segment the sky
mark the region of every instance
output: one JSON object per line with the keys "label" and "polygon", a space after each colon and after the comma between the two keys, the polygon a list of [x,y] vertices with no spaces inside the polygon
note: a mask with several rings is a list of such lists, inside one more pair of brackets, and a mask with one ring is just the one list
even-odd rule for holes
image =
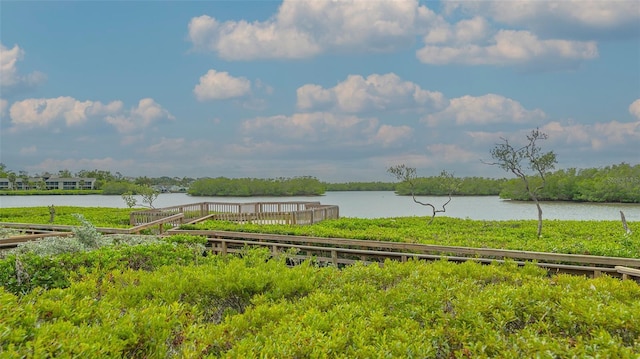
{"label": "sky", "polygon": [[543,150],[557,153],[557,168],[597,168],[624,162],[634,165],[640,163],[640,1],[540,0],[466,1],[346,1],[326,0],[240,1],[0,1],[0,160],[10,170],[32,173],[101,169],[133,176],[261,178],[312,176],[327,182],[368,181],[395,181],[385,170],[400,163],[416,168],[418,176],[434,176],[445,170],[458,176],[511,177],[496,166],[490,166],[490,149],[505,139],[515,145],[524,145],[528,133],[537,127],[549,137],[540,144]]}

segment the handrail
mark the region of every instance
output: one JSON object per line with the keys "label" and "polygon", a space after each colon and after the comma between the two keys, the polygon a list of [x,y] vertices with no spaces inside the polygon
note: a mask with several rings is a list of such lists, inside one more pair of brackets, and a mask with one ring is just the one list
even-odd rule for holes
{"label": "handrail", "polygon": [[[163,224],[170,222],[180,219],[181,221],[184,217],[184,213],[179,213],[174,215],[163,218],[140,225],[132,227],[127,231],[130,233],[140,233],[140,231],[154,226],[159,224],[159,231],[161,234],[164,232],[163,228]],[[182,221],[179,222],[182,223]]]}
{"label": "handrail", "polygon": [[621,274],[623,279],[627,279],[630,276],[640,279],[640,269],[628,268],[629,267],[619,266],[615,266],[616,271]]}
{"label": "handrail", "polygon": [[[308,246],[303,245],[293,244],[226,239],[216,238],[212,238],[209,242],[222,244],[220,247],[212,247],[212,251],[225,254],[238,252],[242,249],[229,248],[228,244],[236,244],[244,246],[253,245],[271,247],[273,253],[276,254],[279,248],[293,248],[304,251],[318,253],[327,252],[331,252],[331,257],[326,257],[314,255],[308,255],[304,256],[296,255],[296,259],[307,259],[311,257],[315,260],[321,262],[328,262],[335,265],[342,264],[352,264],[359,260],[340,257],[337,254],[348,254],[354,256],[360,256],[393,259],[404,261],[408,260],[409,258],[431,260],[444,260],[458,262],[472,261],[484,264],[497,263],[505,263],[506,261],[502,259],[456,256],[425,254],[371,250],[352,249],[348,248]],[[603,273],[615,274],[619,272],[614,268],[608,267],[599,267],[541,262],[536,262],[535,265],[548,270],[553,270],[572,273],[593,273],[599,275]],[[513,261],[518,265],[522,266],[527,263],[524,261]],[[371,263],[370,261],[360,260],[366,263]]]}
{"label": "handrail", "polygon": [[263,242],[267,241],[281,243],[292,242],[319,245],[368,248],[411,252],[418,254],[434,253],[470,256],[493,257],[530,260],[549,262],[577,263],[595,266],[602,265],[612,267],[616,265],[640,268],[640,259],[631,258],[586,255],[543,252],[467,247],[395,242],[339,238],[319,237],[284,235],[227,231],[207,230],[185,230],[173,229],[170,233],[187,233],[206,236],[212,238],[245,239]]}
{"label": "handrail", "polygon": [[311,224],[329,218],[339,218],[339,207],[334,205],[324,205],[316,201],[286,201],[284,202],[250,202],[242,203],[220,202],[203,202],[137,211],[130,213],[130,222],[132,226],[161,217],[176,213],[184,213],[186,222],[196,221],[210,214],[227,215],[238,215],[239,220],[243,220],[243,216],[258,215],[258,220],[273,221],[272,216],[281,215],[287,217],[282,220],[288,224]]}

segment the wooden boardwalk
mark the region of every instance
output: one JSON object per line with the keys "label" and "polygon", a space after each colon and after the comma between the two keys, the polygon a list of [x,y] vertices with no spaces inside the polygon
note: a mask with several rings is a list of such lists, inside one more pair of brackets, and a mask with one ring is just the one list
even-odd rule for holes
{"label": "wooden boardwalk", "polygon": [[522,266],[529,262],[533,262],[538,266],[546,269],[551,273],[565,273],[595,277],[605,274],[626,279],[630,278],[640,281],[640,259],[527,251],[449,246],[340,238],[332,238],[221,231],[170,230],[168,233],[200,235],[207,237],[210,244],[210,250],[215,253],[225,254],[230,253],[240,253],[246,247],[268,247],[275,256],[287,250],[295,249],[296,254],[292,257],[297,260],[312,260],[323,263],[329,263],[336,266],[353,264],[357,261],[382,264],[386,260],[395,260],[406,261],[410,259],[425,260],[445,260],[457,262],[472,261],[486,264],[512,261]]}
{"label": "wooden boardwalk", "polygon": [[[635,280],[640,283],[640,259],[556,253],[436,245],[341,238],[332,238],[205,230],[186,230],[176,229],[185,221],[185,213],[176,213],[144,224],[139,224],[127,229],[121,228],[96,228],[100,232],[108,234],[138,234],[143,230],[157,228],[156,232],[163,235],[181,234],[200,235],[208,238],[208,250],[216,254],[240,253],[247,247],[268,247],[274,256],[289,250],[290,259],[295,261],[312,260],[316,262],[339,266],[352,264],[358,261],[383,265],[385,260],[446,260],[456,262],[474,261],[480,263],[487,264],[511,261],[521,265],[532,262],[552,273],[565,273],[595,277],[603,275]],[[20,243],[46,237],[71,235],[72,226],[26,224],[22,223],[0,223],[0,227],[16,228],[27,234],[0,239],[0,249],[16,247]],[[208,219],[212,215],[206,215],[190,221],[191,223]]]}
{"label": "wooden boardwalk", "polygon": [[130,224],[134,226],[152,222],[162,218],[181,213],[184,217],[184,223],[193,223],[207,219],[232,221],[245,223],[303,225],[312,224],[328,219],[339,219],[339,207],[334,205],[324,205],[319,202],[309,201],[291,201],[289,202],[262,202],[240,203],[216,202],[203,202],[134,212],[130,213]]}

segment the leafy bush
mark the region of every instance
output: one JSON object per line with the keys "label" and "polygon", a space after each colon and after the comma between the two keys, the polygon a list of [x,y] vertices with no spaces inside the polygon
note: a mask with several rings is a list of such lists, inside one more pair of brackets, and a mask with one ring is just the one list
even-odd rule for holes
{"label": "leafy bush", "polygon": [[[222,221],[207,221],[194,225],[182,225],[183,229],[240,231],[245,232],[283,234],[345,238],[458,246],[486,248],[497,248],[519,250],[640,258],[640,230],[635,230],[628,236],[619,221],[570,221],[550,220],[545,222],[546,233],[544,238],[537,238],[535,231],[535,221],[520,220],[506,221],[489,221],[462,219],[443,217],[430,225],[425,225],[428,219],[424,217],[401,217],[395,218],[363,219],[359,218],[342,218],[334,220],[327,220],[308,226],[245,224]],[[629,228],[640,227],[640,222],[629,222]]]}
{"label": "leafy bush", "polygon": [[203,236],[192,235],[184,234],[175,234],[164,238],[165,240],[171,243],[186,244],[194,244],[205,245],[207,242],[207,237]]}
{"label": "leafy bush", "polygon": [[514,263],[484,266],[471,262],[456,264],[448,262],[385,262],[383,266],[358,264],[340,270],[331,267],[317,268],[308,263],[290,268],[280,259],[267,260],[268,251],[246,251],[242,256],[213,256],[185,266],[161,266],[149,271],[105,267],[81,270],[65,289],[38,289],[17,297],[0,287],[0,352],[9,357],[130,357],[134,358],[205,357],[351,357],[355,358],[394,357],[462,358],[469,357],[637,357],[640,353],[640,287],[634,282],[604,277],[593,279],[561,275],[548,278],[545,271],[530,265],[520,268]]}
{"label": "leafy bush", "polygon": [[[126,228],[130,227],[129,220],[129,215],[131,212],[140,209],[93,207],[61,206],[55,206],[56,213],[54,225],[79,225],[82,223],[73,215],[81,214],[90,222],[97,227]],[[38,207],[4,208],[0,212],[0,222],[11,222],[41,224],[49,224],[50,216],[49,210],[47,206],[42,206]]]}

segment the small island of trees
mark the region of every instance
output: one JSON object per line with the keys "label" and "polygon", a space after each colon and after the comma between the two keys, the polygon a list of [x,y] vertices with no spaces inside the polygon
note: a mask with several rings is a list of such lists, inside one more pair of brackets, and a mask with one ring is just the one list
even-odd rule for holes
{"label": "small island of trees", "polygon": [[[184,192],[194,196],[317,196],[329,191],[395,191],[398,195],[411,196],[413,192],[417,196],[497,196],[506,199],[529,201],[530,198],[520,178],[452,177],[445,177],[438,175],[418,177],[413,180],[413,189],[405,182],[352,182],[334,183],[324,182],[312,176],[304,176],[289,178],[282,177],[273,179],[210,177],[196,179],[189,177],[126,177],[119,172],[113,173],[103,170],[83,170],[74,174],[67,170],[62,170],[55,174],[45,173],[30,176],[24,171],[15,172],[0,163],[0,179],[7,183],[21,179],[28,183],[37,183],[33,180],[45,176],[58,177],[95,178],[94,189],[48,190],[36,187],[24,189],[14,187],[0,188],[0,195],[55,194],[91,194],[120,195],[130,192],[136,194],[141,187],[150,187],[159,192]],[[538,200],[543,201],[615,202],[630,203],[640,203],[640,164],[633,165],[624,163],[604,167],[581,169],[574,168],[562,169],[545,174],[546,185],[538,192]],[[450,181],[455,181],[455,191],[450,191],[451,185]],[[542,179],[532,176],[533,185]]]}

